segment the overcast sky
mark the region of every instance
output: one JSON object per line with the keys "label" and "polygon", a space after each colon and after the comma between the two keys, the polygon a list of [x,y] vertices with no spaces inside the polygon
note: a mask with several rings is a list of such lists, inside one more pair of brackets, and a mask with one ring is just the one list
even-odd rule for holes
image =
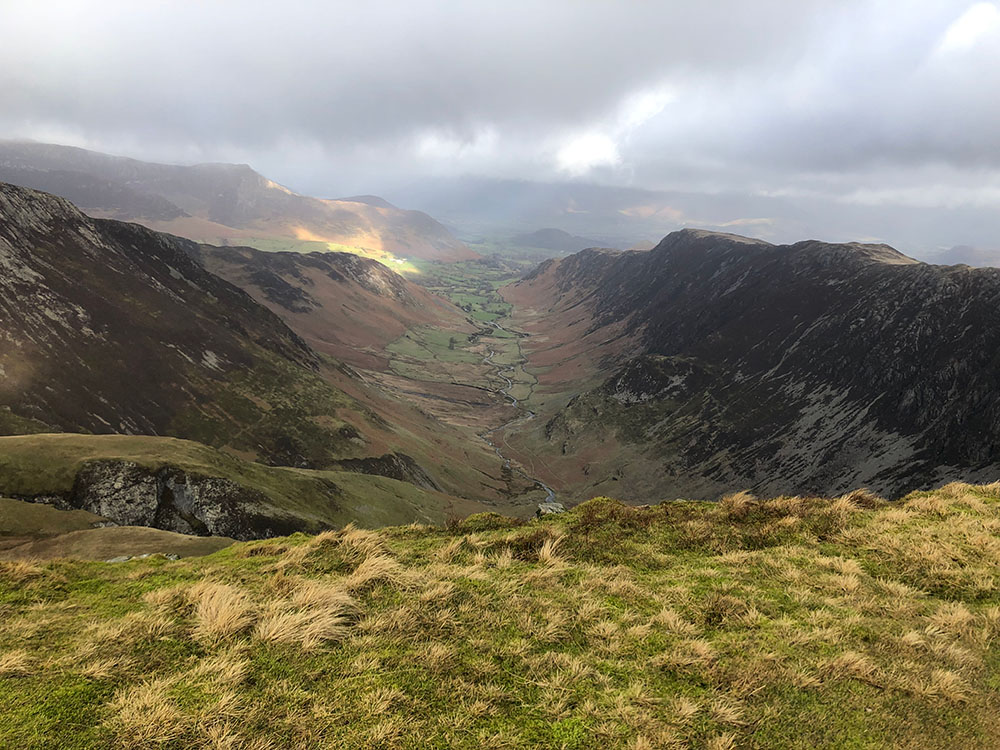
{"label": "overcast sky", "polygon": [[0,137],[30,137],[167,162],[240,161],[297,190],[323,195],[381,191],[426,176],[476,175],[549,181],[574,180],[648,188],[817,197],[864,205],[1000,209],[1000,8],[996,3],[959,0],[701,0],[697,2],[516,0],[317,2],[0,0]]}

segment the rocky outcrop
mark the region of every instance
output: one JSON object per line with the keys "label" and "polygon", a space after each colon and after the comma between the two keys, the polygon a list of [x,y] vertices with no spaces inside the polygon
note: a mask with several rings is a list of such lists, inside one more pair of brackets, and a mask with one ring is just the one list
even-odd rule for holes
{"label": "rocky outcrop", "polygon": [[175,467],[166,467],[154,470],[133,462],[118,460],[100,460],[85,463],[78,473],[72,490],[65,495],[27,498],[36,502],[45,502],[64,510],[83,509],[108,519],[121,526],[145,526],[179,533],[206,536],[222,536],[243,540],[271,537],[306,530],[316,531],[323,527],[308,528],[308,524],[275,508],[264,493],[224,478],[191,474]]}
{"label": "rocky outcrop", "polygon": [[348,459],[343,459],[336,462],[332,468],[352,472],[383,476],[401,481],[405,481],[426,489],[443,491],[437,482],[411,457],[405,454],[391,453],[382,456]]}

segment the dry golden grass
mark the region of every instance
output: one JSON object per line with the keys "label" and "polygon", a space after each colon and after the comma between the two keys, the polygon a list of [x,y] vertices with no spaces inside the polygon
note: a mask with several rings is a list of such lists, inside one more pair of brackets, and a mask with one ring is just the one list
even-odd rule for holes
{"label": "dry golden grass", "polygon": [[22,650],[16,650],[0,653],[0,676],[19,676],[28,674],[31,659],[26,651]]}
{"label": "dry golden grass", "polygon": [[244,681],[250,670],[250,663],[246,656],[246,648],[233,647],[203,659],[191,670],[190,675],[197,680],[203,680],[215,685],[233,688],[238,686]]}
{"label": "dry golden grass", "polygon": [[955,703],[966,703],[970,698],[970,689],[963,677],[955,671],[942,669],[934,669],[928,682],[918,685],[917,690],[921,695],[933,699]]}
{"label": "dry golden grass", "polygon": [[720,510],[728,518],[737,520],[742,519],[759,508],[761,504],[759,500],[753,495],[746,491],[742,491],[724,496],[719,503]]}
{"label": "dry golden grass", "polygon": [[341,640],[346,637],[350,630],[350,614],[338,607],[289,608],[285,603],[275,603],[260,619],[254,629],[253,634],[258,640],[280,643],[295,643],[308,652],[325,643]]}
{"label": "dry golden grass", "polygon": [[380,554],[372,557],[365,558],[347,578],[344,583],[346,590],[353,592],[358,592],[377,584],[385,584],[397,586],[405,584],[405,576],[402,568],[392,557]]}
{"label": "dry golden grass", "polygon": [[110,718],[108,724],[121,747],[142,749],[175,741],[183,737],[189,726],[186,718],[167,696],[173,681],[160,679],[155,679],[140,684],[124,688],[117,693],[109,705]]}
{"label": "dry golden grass", "polygon": [[[139,578],[107,567],[36,567],[21,587],[0,588],[0,626],[6,649],[0,656],[0,690],[22,691],[70,677],[114,696],[94,704],[92,746],[153,747],[490,747],[535,748],[870,746],[989,746],[996,711],[994,655],[1000,624],[993,535],[1000,534],[1000,485],[989,489],[955,485],[930,502],[921,494],[895,506],[863,492],[828,501],[816,498],[757,499],[741,493],[718,506],[671,504],[645,510],[619,508],[608,501],[540,523],[467,532],[407,528],[375,532],[350,528],[320,535],[235,547],[215,559],[155,567]],[[18,736],[0,720],[0,740]]]}
{"label": "dry golden grass", "polygon": [[44,571],[39,565],[26,561],[16,560],[18,561],[0,561],[0,580],[6,580],[16,584],[22,584],[31,579],[39,577],[43,575]]}
{"label": "dry golden grass", "polygon": [[234,586],[211,582],[203,582],[190,587],[186,592],[186,599],[194,608],[195,627],[193,633],[196,639],[212,642],[229,638],[246,630],[252,625],[255,617],[254,607],[246,592]]}

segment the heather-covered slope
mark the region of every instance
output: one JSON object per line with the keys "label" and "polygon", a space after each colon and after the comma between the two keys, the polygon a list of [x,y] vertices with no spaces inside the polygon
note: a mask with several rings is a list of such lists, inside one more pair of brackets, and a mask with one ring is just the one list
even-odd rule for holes
{"label": "heather-covered slope", "polygon": [[741,493],[718,504],[675,502],[639,509],[598,498],[564,515],[528,524],[487,514],[448,528],[413,526],[370,532],[353,529],[234,545],[203,559],[148,559],[115,564],[60,561],[40,564],[0,563],[0,746],[24,748],[167,747],[346,748],[736,748],[993,748],[999,744],[996,640],[1000,630],[996,568],[1000,564],[998,486],[953,485],[891,504],[863,492],[833,500],[787,497],[763,501]]}
{"label": "heather-covered slope", "polygon": [[258,174],[247,165],[211,164],[184,166],[149,163],[60,145],[0,140],[0,180],[50,192],[66,198],[93,215],[140,222],[154,229],[217,244],[225,240],[282,238],[335,244],[404,257],[447,260],[475,257],[448,229],[423,212],[402,210],[383,201],[325,200],[299,195]]}
{"label": "heather-covered slope", "polygon": [[250,248],[201,246],[198,258],[208,270],[242,288],[278,315],[313,348],[357,367],[384,369],[387,361],[385,347],[412,327],[429,325],[473,331],[456,307],[435,296],[376,261],[348,253],[332,252],[318,253],[264,252]]}
{"label": "heather-covered slope", "polygon": [[539,368],[540,394],[548,393],[553,406],[544,425],[517,439],[524,453],[541,452],[554,484],[589,492],[618,490],[635,499],[677,494],[712,498],[733,487],[750,486],[766,492],[800,491],[835,493],[866,485],[893,496],[949,479],[992,480],[1000,471],[1000,270],[921,264],[885,246],[805,242],[783,247],[737,236],[687,230],[670,235],[651,252],[608,253],[589,251],[543,265],[532,277],[504,291],[528,331],[529,363]]}
{"label": "heather-covered slope", "polygon": [[[206,271],[187,254],[187,242],[131,224],[90,219],[67,202],[45,194],[0,183],[0,261],[3,265],[0,340],[0,402],[7,410],[6,431],[15,433],[36,425],[71,431],[183,434],[192,438],[239,430],[265,455],[279,459],[283,449],[277,423],[280,410],[298,411],[306,423],[310,416],[305,398],[334,410],[351,402],[316,376],[318,357],[287,326],[242,291]],[[313,424],[335,446],[351,439],[341,426]],[[264,401],[272,407],[266,415],[258,406]]]}

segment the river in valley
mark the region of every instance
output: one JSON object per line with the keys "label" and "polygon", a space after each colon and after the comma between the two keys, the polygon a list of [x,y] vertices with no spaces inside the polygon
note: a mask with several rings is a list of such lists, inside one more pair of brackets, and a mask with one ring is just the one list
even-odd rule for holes
{"label": "river in valley", "polygon": [[[552,488],[540,479],[529,475],[523,470],[512,465],[511,459],[504,455],[499,445],[491,436],[517,423],[526,422],[536,417],[536,413],[523,406],[519,400],[512,395],[514,384],[509,374],[513,374],[514,367],[493,362],[497,352],[490,347],[486,356],[482,359],[483,363],[494,368],[497,376],[507,384],[497,392],[509,400],[511,404],[519,413],[514,419],[480,434],[481,438],[492,447],[497,455],[503,462],[504,466],[546,492],[545,504],[555,502],[556,496]],[[489,324],[496,330],[512,333],[495,321]]]}

